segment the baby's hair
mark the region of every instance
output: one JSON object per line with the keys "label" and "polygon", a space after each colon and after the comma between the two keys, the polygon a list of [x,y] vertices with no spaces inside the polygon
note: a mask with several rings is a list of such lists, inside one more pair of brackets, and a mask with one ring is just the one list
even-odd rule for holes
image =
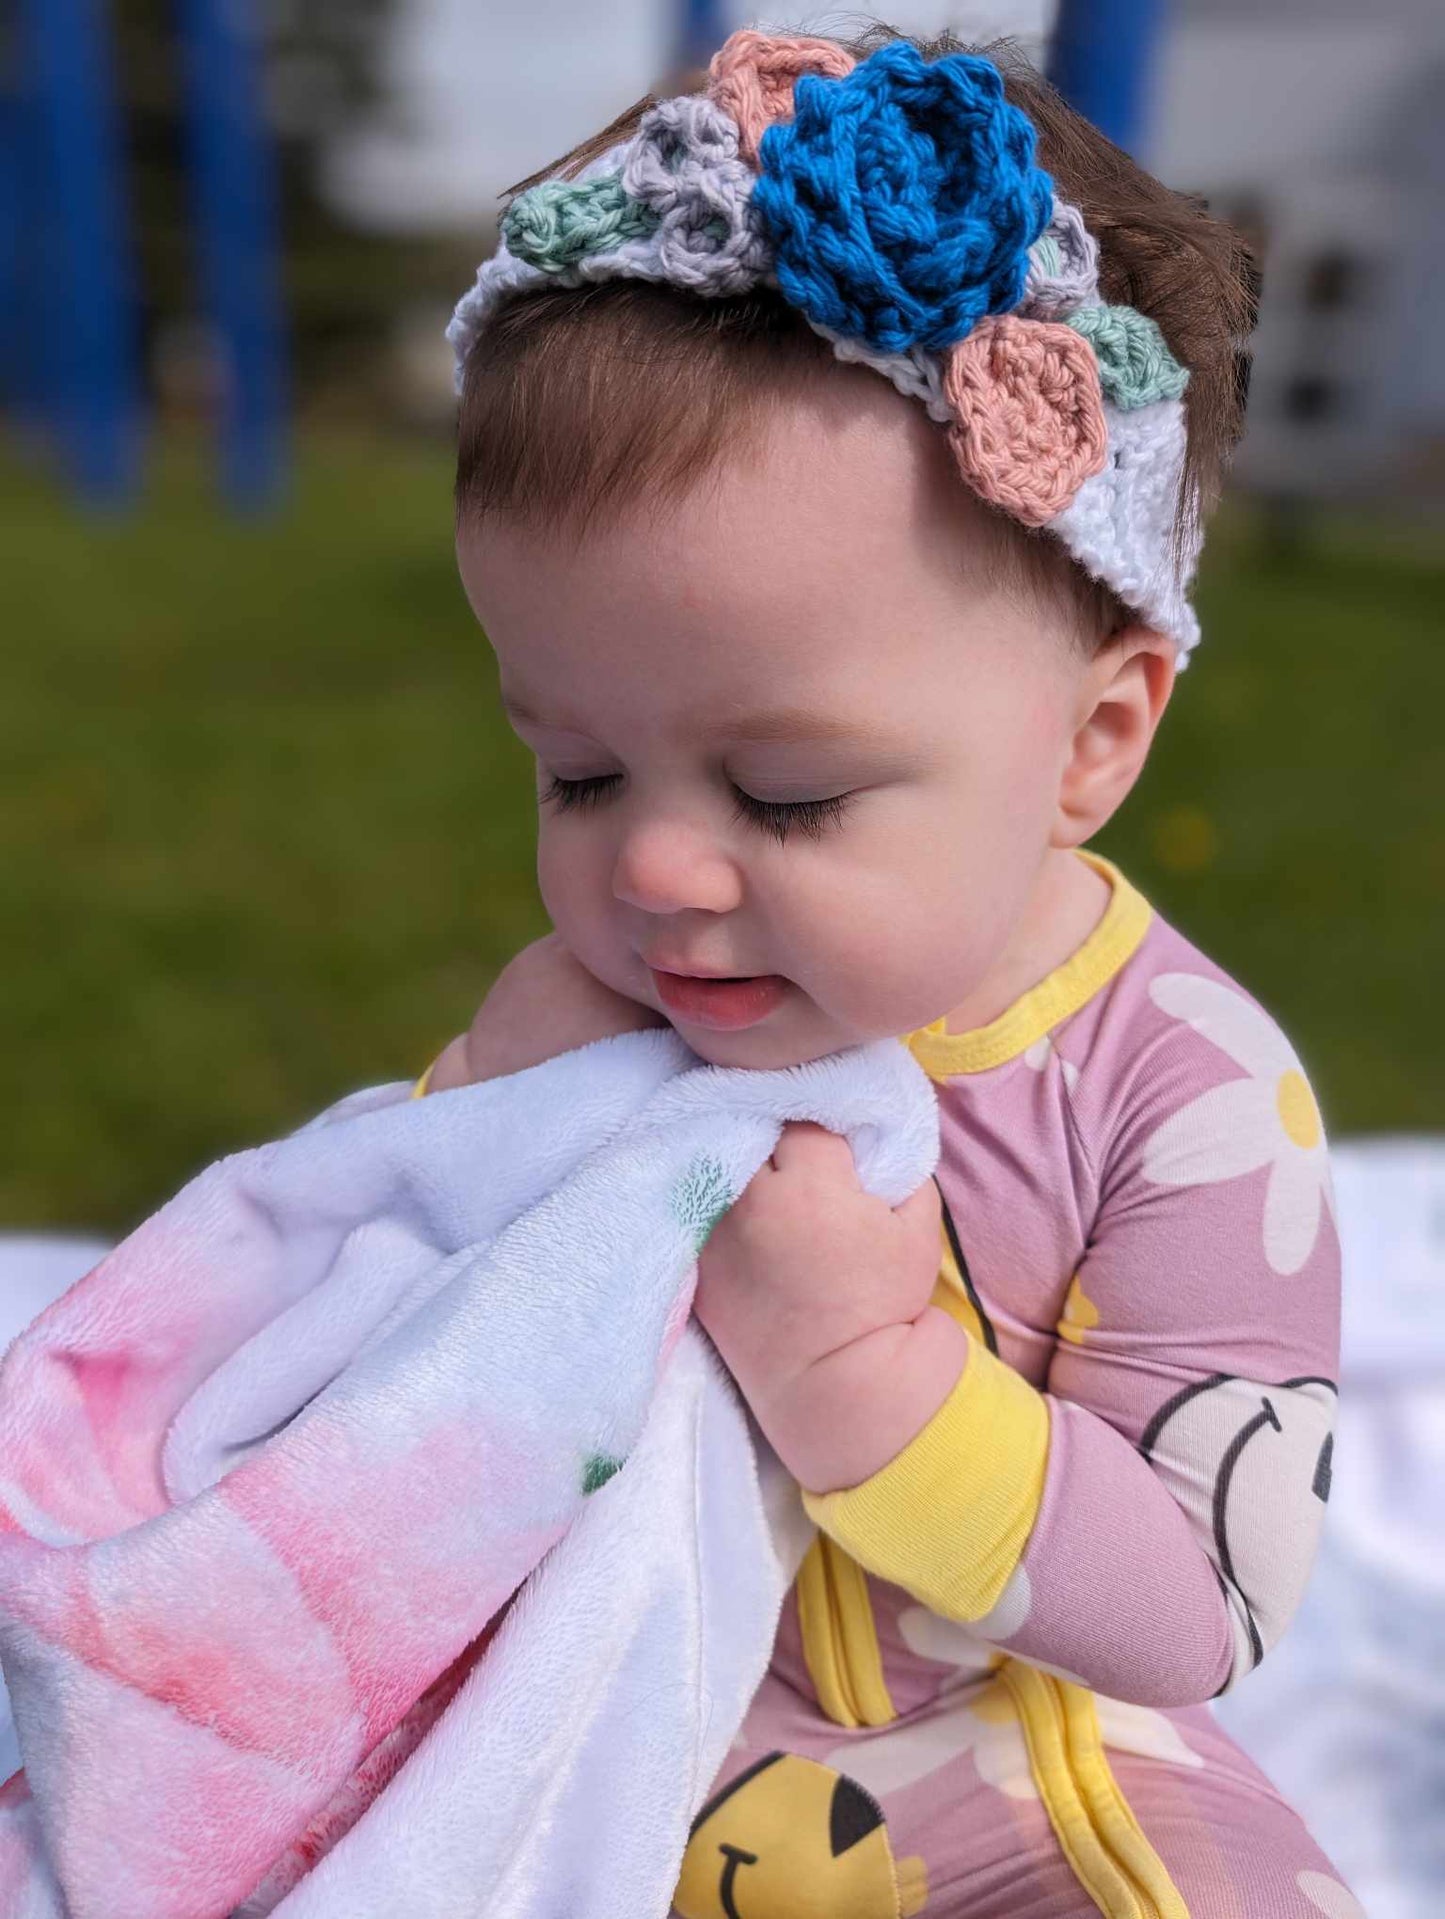
{"label": "baby's hair", "polygon": [[[488,320],[466,354],[461,393],[455,497],[458,519],[508,512],[534,525],[583,531],[642,499],[664,503],[682,498],[739,438],[740,429],[807,383],[838,369],[831,347],[775,289],[761,286],[726,298],[702,298],[671,285],[614,280],[586,286],[518,294]],[[1175,533],[1212,511],[1242,425],[1259,279],[1242,237],[1198,199],[1166,188],[1067,104],[1009,41],[974,49],[950,34],[913,43],[925,59],[979,51],[1001,68],[1007,98],[1030,118],[1038,134],[1038,160],[1099,242],[1101,296],[1152,317],[1190,381],[1185,394],[1187,450]],[[1109,588],[1089,578],[1058,542],[975,500],[971,504],[993,557],[1013,581],[1068,607],[1086,641],[1097,645],[1133,618]],[[654,97],[648,96],[554,164],[511,189],[509,199],[545,178],[570,175],[633,134]],[[902,36],[882,24],[843,44],[860,59]]]}

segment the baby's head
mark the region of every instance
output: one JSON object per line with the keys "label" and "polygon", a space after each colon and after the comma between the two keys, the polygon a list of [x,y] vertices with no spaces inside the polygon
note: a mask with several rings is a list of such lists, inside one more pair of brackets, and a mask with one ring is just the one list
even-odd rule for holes
{"label": "baby's head", "polygon": [[1245,256],[1231,232],[1142,172],[1015,61],[998,70],[950,44],[798,42],[738,34],[714,64],[711,93],[625,117],[512,202],[503,240],[453,324],[462,376],[457,545],[466,592],[497,653],[508,716],[539,762],[541,892],[556,929],[584,964],[617,992],[661,1010],[705,1058],[754,1067],[793,1063],[981,1005],[1077,847],[1105,822],[1135,782],[1194,628],[1184,588],[1242,411],[1241,348],[1251,314]]}

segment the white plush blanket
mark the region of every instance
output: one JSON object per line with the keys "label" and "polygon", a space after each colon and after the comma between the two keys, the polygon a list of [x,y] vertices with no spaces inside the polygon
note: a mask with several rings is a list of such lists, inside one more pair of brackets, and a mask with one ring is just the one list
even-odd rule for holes
{"label": "white plush blanket", "polygon": [[203,1174],[28,1326],[0,1364],[0,1652],[23,1768],[0,1791],[0,1919],[396,1919],[661,1919],[695,1813],[766,1667],[779,1607],[808,1535],[795,1498],[688,1312],[700,1244],[793,1119],[812,1119],[849,1138],[863,1185],[895,1205],[924,1180],[938,1156],[935,1097],[903,1047],[891,1041],[776,1074],[709,1068],[665,1030],[605,1041],[510,1078],[413,1101],[402,1086],[354,1096],[293,1137],[221,1162]]}

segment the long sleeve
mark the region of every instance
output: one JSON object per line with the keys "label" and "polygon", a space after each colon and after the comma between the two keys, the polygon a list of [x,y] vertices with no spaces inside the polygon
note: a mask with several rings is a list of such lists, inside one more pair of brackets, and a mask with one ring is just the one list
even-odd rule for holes
{"label": "long sleeve", "polygon": [[[1067,1277],[1041,1385],[1032,1384],[987,1347],[980,1313],[973,1310],[969,1361],[951,1398],[908,1448],[861,1486],[807,1501],[812,1517],[867,1569],[995,1644],[1111,1696],[1153,1705],[1191,1704],[1219,1692],[1253,1667],[1285,1629],[1308,1579],[1328,1492],[1338,1342],[1339,1257],[1320,1119],[1292,1048],[1256,1005],[1217,977],[1191,971],[1159,973],[1149,984],[1150,1018],[1125,1071],[1076,1088],[1069,1111],[1070,1145],[1096,1198],[1075,1272]],[[939,1301],[967,1321],[956,1290]]]}

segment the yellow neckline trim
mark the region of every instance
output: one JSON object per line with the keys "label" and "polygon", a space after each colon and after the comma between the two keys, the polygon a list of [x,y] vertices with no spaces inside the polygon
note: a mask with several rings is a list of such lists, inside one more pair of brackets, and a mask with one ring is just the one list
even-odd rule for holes
{"label": "yellow neckline trim", "polygon": [[1098,924],[1070,958],[987,1025],[957,1034],[946,1031],[946,1016],[903,1037],[919,1064],[935,1080],[985,1071],[1017,1057],[1086,1004],[1121,969],[1139,947],[1149,927],[1153,909],[1112,863],[1093,853],[1081,850],[1079,856],[1111,885],[1111,897]]}

